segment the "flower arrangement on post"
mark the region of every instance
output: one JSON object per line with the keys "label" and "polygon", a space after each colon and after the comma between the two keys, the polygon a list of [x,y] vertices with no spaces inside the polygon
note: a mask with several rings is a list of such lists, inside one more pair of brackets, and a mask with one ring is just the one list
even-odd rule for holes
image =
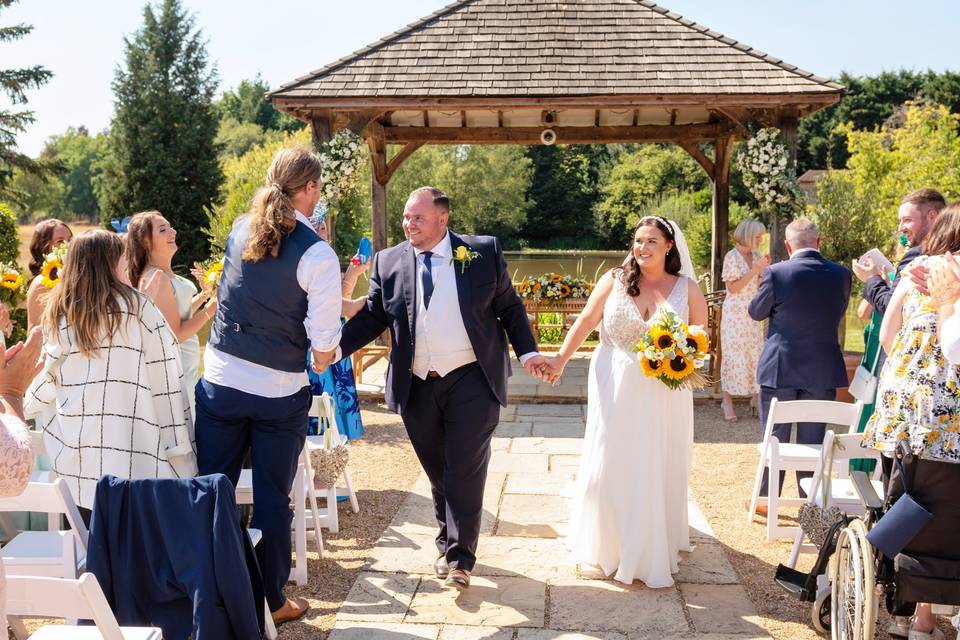
{"label": "flower arrangement on post", "polygon": [[540,276],[528,276],[513,285],[523,300],[532,300],[538,303],[544,300],[551,302],[560,302],[567,299],[587,299],[594,285],[588,282],[583,278],[555,273],[548,273]]}
{"label": "flower arrangement on post", "polygon": [[742,174],[744,183],[763,209],[767,209],[774,214],[785,214],[789,217],[803,208],[804,196],[794,171],[789,162],[789,151],[777,128],[770,127],[760,129],[747,141],[744,151],[737,155],[737,165]]}
{"label": "flower arrangement on post", "polygon": [[709,347],[709,340],[703,328],[699,326],[688,326],[674,311],[667,309],[658,311],[646,333],[634,347],[634,351],[638,353],[638,363],[645,376],[656,378],[672,390],[683,388],[700,389],[709,385],[708,380],[696,370],[703,368]]}
{"label": "flower arrangement on post", "polygon": [[362,141],[358,136],[348,129],[341,129],[334,134],[328,142],[321,144],[318,153],[322,162],[321,177],[321,199],[328,208],[352,191],[355,187],[361,164],[364,160],[364,146]]}

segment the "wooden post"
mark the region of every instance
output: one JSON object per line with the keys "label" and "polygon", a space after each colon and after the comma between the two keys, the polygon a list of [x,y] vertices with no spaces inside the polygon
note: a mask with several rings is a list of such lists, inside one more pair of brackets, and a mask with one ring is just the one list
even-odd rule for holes
{"label": "wooden post", "polygon": [[[333,128],[329,117],[325,116],[311,117],[311,126],[312,142],[315,150],[319,152],[320,146],[328,142],[332,138]],[[330,246],[335,248],[336,226],[335,211],[329,211],[326,220],[326,225],[328,233],[328,242]],[[303,212],[309,216],[314,212]]]}
{"label": "wooden post", "polygon": [[712,207],[711,279],[711,284],[714,291],[722,290],[724,286],[721,278],[724,259],[728,248],[727,243],[729,228],[730,168],[732,155],[733,141],[731,137],[717,138],[714,143],[715,148]]}
{"label": "wooden post", "polygon": [[387,186],[389,179],[387,164],[387,150],[382,127],[372,122],[367,128],[367,141],[370,152],[372,166],[371,175],[371,229],[373,250],[375,253],[387,247]]}
{"label": "wooden post", "polygon": [[[778,123],[779,128],[786,144],[789,155],[788,164],[788,171],[796,175],[797,145],[797,135],[798,117],[796,109],[788,109],[781,113]],[[787,254],[784,242],[785,228],[789,221],[783,219],[778,215],[773,215],[771,220],[770,237],[770,249],[773,263],[787,259]]]}

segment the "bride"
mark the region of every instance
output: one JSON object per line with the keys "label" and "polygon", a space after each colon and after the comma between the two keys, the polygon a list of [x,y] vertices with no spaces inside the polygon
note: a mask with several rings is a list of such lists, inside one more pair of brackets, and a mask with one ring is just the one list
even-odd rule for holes
{"label": "bride", "polygon": [[632,350],[659,309],[670,308],[691,325],[705,325],[707,318],[707,304],[696,283],[684,237],[677,224],[660,217],[642,217],[634,231],[632,249],[622,266],[603,275],[552,363],[555,381],[572,355],[599,323],[600,344],[593,354],[589,373],[587,425],[572,513],[568,543],[577,562],[599,566],[606,575],[628,584],[637,579],[654,588],[671,586],[678,567],[678,552],[689,549],[687,497],[693,438],[693,401],[690,389],[671,390],[656,378],[645,377]]}

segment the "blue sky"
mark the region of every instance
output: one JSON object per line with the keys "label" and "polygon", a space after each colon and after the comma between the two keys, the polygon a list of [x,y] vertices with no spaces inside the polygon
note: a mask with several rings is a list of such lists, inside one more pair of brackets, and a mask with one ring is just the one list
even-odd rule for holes
{"label": "blue sky", "polygon": [[[662,0],[663,6],[795,65],[825,76],[836,76],[842,71],[863,75],[898,69],[960,69],[955,41],[960,21],[960,2],[950,0]],[[267,3],[262,0],[183,0],[209,41],[208,52],[217,65],[223,89],[260,72],[273,87],[322,66],[368,44],[448,4],[448,0],[285,0]],[[141,0],[22,0],[0,14],[0,24],[33,23],[35,31],[18,43],[0,45],[0,67],[9,68],[42,63],[56,74],[49,84],[30,93],[29,107],[36,112],[37,123],[17,140],[24,153],[37,154],[48,136],[62,132],[69,126],[84,125],[95,132],[108,126],[113,109],[110,85],[116,66],[122,61],[123,37],[139,28],[144,4]]]}

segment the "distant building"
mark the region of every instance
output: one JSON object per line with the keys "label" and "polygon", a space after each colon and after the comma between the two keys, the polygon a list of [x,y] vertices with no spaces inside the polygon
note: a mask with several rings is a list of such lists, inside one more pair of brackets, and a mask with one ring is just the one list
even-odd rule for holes
{"label": "distant building", "polygon": [[817,193],[817,184],[822,176],[828,171],[824,170],[811,169],[807,171],[799,177],[799,183],[801,188],[805,194],[807,203],[813,205],[818,204]]}

